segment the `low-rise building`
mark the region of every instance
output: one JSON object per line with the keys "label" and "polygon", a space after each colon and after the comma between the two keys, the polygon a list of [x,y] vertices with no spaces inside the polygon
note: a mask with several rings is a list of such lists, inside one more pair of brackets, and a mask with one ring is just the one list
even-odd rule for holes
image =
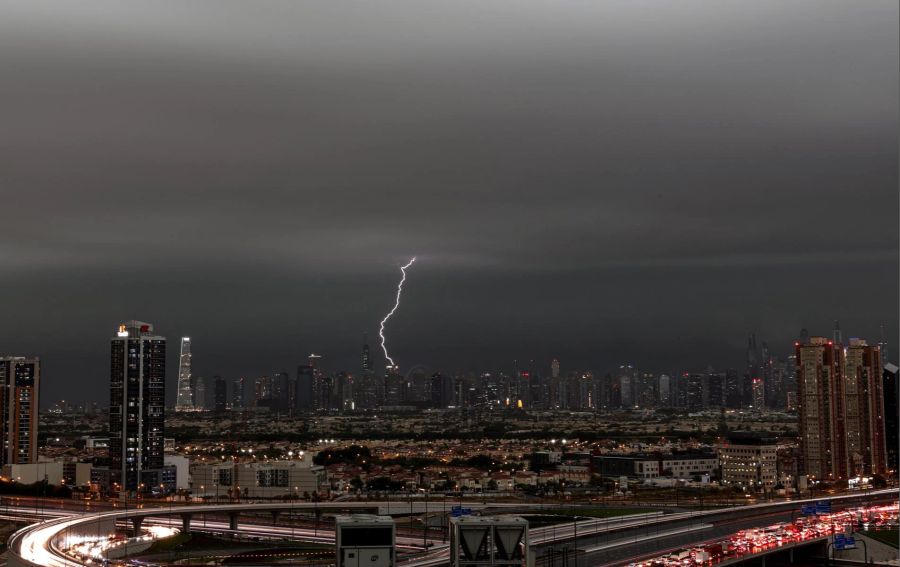
{"label": "low-rise building", "polygon": [[43,461],[39,462],[22,464],[7,464],[2,467],[2,476],[13,481],[25,484],[31,484],[43,481],[53,485],[61,485],[64,478],[64,463],[61,461]]}
{"label": "low-rise building", "polygon": [[718,467],[718,456],[713,452],[681,452],[663,456],[660,460],[660,471],[663,476],[669,476],[679,479],[690,479],[697,476],[711,475],[717,471]]}
{"label": "low-rise building", "polygon": [[730,438],[719,446],[718,450],[721,467],[721,479],[723,483],[756,488],[764,487],[771,488],[777,483],[777,446],[774,439],[755,437],[736,437]]}
{"label": "low-rise building", "polygon": [[188,457],[180,455],[168,454],[164,454],[164,464],[175,469],[174,488],[177,490],[185,490],[190,488],[190,470]]}
{"label": "low-rise building", "polygon": [[648,479],[660,476],[660,461],[658,456],[643,454],[602,454],[593,456],[591,460],[591,469],[593,473],[605,478],[625,476],[634,479]]}
{"label": "low-rise building", "polygon": [[325,469],[308,461],[272,461],[268,462],[203,464],[192,467],[191,491],[193,495],[198,497],[283,498],[292,497],[299,498],[306,497],[320,491],[327,483]]}

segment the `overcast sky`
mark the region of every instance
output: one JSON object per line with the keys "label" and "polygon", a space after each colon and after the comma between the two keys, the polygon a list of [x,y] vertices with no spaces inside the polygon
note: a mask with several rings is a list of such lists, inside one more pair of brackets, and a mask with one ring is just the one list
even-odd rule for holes
{"label": "overcast sky", "polygon": [[840,318],[845,334],[877,341],[881,323],[895,346],[898,317],[898,4],[888,0],[838,1],[440,1],[322,2],[5,2],[0,9],[0,352],[43,356],[45,399],[107,399],[109,338],[120,321],[135,318],[152,322],[170,339],[169,390],[173,395],[179,335],[193,337],[196,374],[253,377],[296,366],[310,351],[323,354],[326,369],[357,371],[363,330],[376,352],[378,322],[391,305],[400,265],[416,254],[401,306],[388,328],[390,353],[404,369],[420,363],[435,369],[510,369],[514,358],[602,372],[625,361],[653,371],[743,366],[746,336],[753,330],[777,353],[786,354],[802,326],[822,335]]}

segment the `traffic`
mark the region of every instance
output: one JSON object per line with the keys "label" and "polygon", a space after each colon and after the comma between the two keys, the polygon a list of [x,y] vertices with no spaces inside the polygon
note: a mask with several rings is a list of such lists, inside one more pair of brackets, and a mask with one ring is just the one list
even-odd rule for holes
{"label": "traffic", "polygon": [[760,528],[742,530],[723,540],[712,541],[692,547],[681,549],[641,562],[630,563],[628,567],[685,567],[716,564],[723,561],[741,558],[765,552],[781,547],[826,537],[835,534],[842,534],[862,530],[874,530],[898,526],[898,503],[890,505],[853,508],[826,514],[800,516],[790,523],[780,523]]}

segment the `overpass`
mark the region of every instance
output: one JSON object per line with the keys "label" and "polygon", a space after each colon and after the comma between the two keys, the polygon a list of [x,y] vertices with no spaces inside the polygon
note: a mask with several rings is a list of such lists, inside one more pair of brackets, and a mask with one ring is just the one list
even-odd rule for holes
{"label": "overpass", "polygon": [[[284,514],[327,512],[333,513],[426,514],[446,513],[446,504],[411,499],[407,502],[370,501],[211,504],[118,510],[51,519],[19,530],[9,540],[8,564],[12,567],[77,567],[83,564],[61,552],[72,539],[114,535],[117,523],[126,521],[137,534],[149,519],[164,518],[180,522],[182,531],[190,532],[197,516],[217,515],[228,518],[228,530],[238,530],[241,514],[270,514],[274,523]],[[736,520],[758,524],[767,522],[775,514],[785,515],[816,498],[732,508],[668,514],[652,513],[637,517],[623,517],[600,520],[592,519],[533,531],[533,547],[544,548],[571,540],[576,555],[587,557],[610,548],[592,550],[589,538],[606,538],[608,544],[613,536],[624,538],[626,543],[614,546],[633,557],[660,549],[659,545],[705,540],[716,535],[707,531],[713,523],[728,525]],[[835,506],[848,506],[896,498],[896,490],[881,490],[863,494],[846,495],[829,498]],[[545,505],[502,502],[467,503],[470,508],[484,512],[516,512],[523,510],[539,511]],[[412,567],[447,564],[446,548],[436,547],[434,551],[408,563]],[[291,538],[282,528],[280,535],[286,539]],[[656,542],[657,549],[650,549],[652,542]]]}

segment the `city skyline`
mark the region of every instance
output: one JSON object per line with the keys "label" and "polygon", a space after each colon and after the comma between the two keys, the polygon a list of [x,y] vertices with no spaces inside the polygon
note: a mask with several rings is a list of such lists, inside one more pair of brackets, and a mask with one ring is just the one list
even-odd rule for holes
{"label": "city skyline", "polygon": [[[411,369],[424,369],[428,373],[439,372],[449,376],[478,374],[513,375],[517,369],[527,370],[545,378],[552,376],[555,367],[564,374],[574,372],[589,372],[599,375],[616,374],[617,369],[628,367],[638,372],[649,372],[657,379],[663,375],[674,377],[714,371],[720,373],[735,371],[741,375],[748,373],[763,376],[763,360],[748,361],[749,356],[764,357],[768,353],[775,362],[787,363],[797,341],[804,341],[811,332],[804,327],[794,334],[788,343],[774,347],[763,337],[756,343],[757,333],[752,332],[743,336],[744,344],[743,349],[734,349],[735,355],[722,364],[713,364],[714,355],[694,363],[686,362],[669,366],[654,366],[640,360],[616,360],[591,364],[574,364],[556,355],[546,359],[520,357],[489,366],[432,365],[427,362],[398,366],[401,376],[406,376]],[[392,368],[387,364],[378,364],[380,357],[371,358],[368,343],[358,342],[355,361],[349,355],[339,359],[347,361],[348,366],[338,366],[333,356],[298,352],[295,363],[291,357],[282,357],[287,363],[267,365],[249,361],[241,366],[251,370],[239,372],[216,366],[214,361],[200,361],[200,370],[196,371],[192,351],[196,342],[182,335],[180,354],[166,358],[166,404],[177,409],[190,410],[189,406],[179,403],[179,398],[186,399],[193,396],[198,383],[200,388],[211,387],[214,379],[221,377],[229,384],[237,380],[249,380],[249,384],[260,378],[272,379],[282,373],[290,373],[307,359],[323,358],[322,369],[328,376],[343,373],[359,377],[367,369],[377,376]],[[79,395],[58,395],[43,393],[41,397],[42,409],[63,399],[71,403],[106,402],[105,384],[98,390],[79,389]],[[868,340],[870,344],[880,344],[886,347],[886,362],[896,361],[896,351],[889,342],[882,343],[880,337],[871,337],[850,332],[844,337]],[[826,330],[814,328],[811,335],[830,335],[843,332],[839,328]],[[9,356],[38,356],[30,353],[10,353]],[[204,408],[204,403],[191,398],[193,404]],[[748,370],[748,364],[757,364],[757,370]],[[747,346],[746,340],[752,341],[752,348]],[[187,347],[187,364],[183,355]],[[767,389],[764,397],[768,402],[769,396]],[[47,365],[46,359],[42,359],[42,367]],[[361,340],[368,340],[365,332]],[[231,386],[227,399],[231,399]],[[214,395],[211,389],[207,395]],[[163,335],[171,335],[163,330]]]}
{"label": "city skyline", "polygon": [[[390,322],[391,353],[403,369],[421,363],[440,368],[500,368],[516,359],[561,360],[566,367],[597,368],[632,360],[650,368],[729,366],[742,358],[746,334],[754,331],[777,350],[786,349],[800,328],[828,329],[836,318],[853,334],[877,341],[883,324],[892,352],[898,352],[897,99],[897,6],[888,2],[682,3],[651,7],[627,2],[553,6],[525,0],[513,10],[479,4],[399,2],[375,8],[321,2],[252,14],[239,3],[221,2],[212,21],[205,6],[130,7],[102,1],[96,10],[5,6],[0,24],[9,113],[1,133],[4,197],[17,211],[0,225],[0,309],[13,324],[0,328],[0,352],[41,356],[47,400],[104,388],[106,329],[128,319],[151,320],[171,338],[192,336],[197,373],[233,377],[295,366],[309,352],[323,353],[329,368],[355,369],[360,331],[373,338],[394,294],[398,267],[418,256],[401,308]],[[33,80],[12,80],[26,69]]]}

